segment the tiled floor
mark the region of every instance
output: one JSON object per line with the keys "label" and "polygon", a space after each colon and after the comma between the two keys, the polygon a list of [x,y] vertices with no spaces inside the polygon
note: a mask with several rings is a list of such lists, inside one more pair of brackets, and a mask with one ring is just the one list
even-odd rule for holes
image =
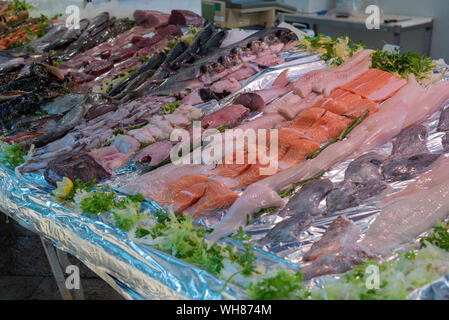
{"label": "tiled floor", "polygon": [[[39,237],[33,233],[22,227],[12,219],[8,219],[3,213],[0,213],[0,299],[27,300],[56,300],[61,298]],[[81,281],[84,291],[85,298],[88,300],[102,300],[123,299],[120,295],[94,273],[78,260],[72,256],[68,257],[72,263],[80,267]]]}

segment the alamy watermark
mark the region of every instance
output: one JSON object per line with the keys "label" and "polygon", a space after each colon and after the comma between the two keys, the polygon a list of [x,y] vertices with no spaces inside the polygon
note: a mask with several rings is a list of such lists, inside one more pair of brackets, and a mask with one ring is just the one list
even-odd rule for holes
{"label": "alamy watermark", "polygon": [[366,28],[369,30],[373,30],[373,29],[377,30],[380,29],[380,8],[376,5],[370,5],[366,7],[365,12],[368,16],[365,21]]}
{"label": "alamy watermark", "polygon": [[80,271],[78,266],[74,265],[70,265],[66,267],[65,273],[69,276],[66,278],[65,285],[68,290],[79,290],[80,288]]}

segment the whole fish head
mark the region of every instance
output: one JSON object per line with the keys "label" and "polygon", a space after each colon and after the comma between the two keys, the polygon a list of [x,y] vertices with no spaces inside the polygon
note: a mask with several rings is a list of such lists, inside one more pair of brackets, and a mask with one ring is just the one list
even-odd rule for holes
{"label": "whole fish head", "polygon": [[248,44],[248,48],[252,49],[250,50],[257,54],[265,51],[269,49],[269,48],[268,44],[260,40],[256,40],[254,41],[253,41]]}
{"label": "whole fish head", "polygon": [[285,44],[286,44],[293,41],[297,41],[298,39],[297,35],[293,32],[289,30],[285,29],[280,29],[276,34],[277,37]]}

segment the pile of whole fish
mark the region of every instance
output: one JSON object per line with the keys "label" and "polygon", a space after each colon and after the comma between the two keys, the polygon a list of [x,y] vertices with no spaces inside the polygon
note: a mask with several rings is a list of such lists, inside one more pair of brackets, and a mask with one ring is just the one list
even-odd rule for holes
{"label": "pile of whole fish", "polygon": [[[445,219],[449,211],[447,174],[449,142],[449,107],[441,113],[437,130],[442,133],[441,151],[431,152],[428,147],[429,127],[423,123],[444,106],[449,98],[449,82],[441,82],[427,89],[418,84],[413,75],[406,80],[384,71],[371,68],[372,50],[360,50],[338,67],[314,69],[293,82],[287,66],[265,89],[243,91],[211,113],[201,105],[214,99],[218,101],[239,91],[246,80],[264,69],[283,64],[280,54],[292,50],[298,42],[297,36],[286,28],[270,28],[230,41],[231,33],[217,28],[192,12],[174,9],[171,14],[148,10],[135,10],[134,19],[115,19],[105,12],[92,19],[81,19],[79,29],[68,29],[58,21],[51,24],[43,37],[30,41],[28,45],[3,51],[2,56],[17,56],[0,65],[0,113],[3,142],[14,143],[33,153],[17,170],[23,174],[40,170],[49,184],[54,185],[63,178],[103,181],[114,177],[116,171],[133,162],[147,172],[120,185],[120,191],[127,194],[140,194],[179,214],[189,215],[213,226],[214,230],[206,235],[207,240],[217,241],[246,225],[250,216],[270,208],[260,219],[275,216],[277,223],[253,243],[263,249],[279,251],[299,242],[302,235],[318,221],[330,221],[321,239],[312,244],[302,257],[305,279],[344,272],[368,259],[387,256],[395,249],[414,240],[440,219]],[[276,135],[266,134],[268,144],[244,142],[239,147],[228,149],[225,144],[240,139],[223,131],[231,128],[245,130],[276,129]],[[372,202],[378,213],[361,240],[363,232],[346,212]],[[172,141],[171,136],[179,129],[185,129],[189,138],[193,135],[193,120],[201,120],[201,133],[208,134],[208,142],[197,147],[189,140]],[[183,159],[191,159],[198,150],[210,155],[211,163],[189,164],[168,163],[173,150],[190,150]],[[350,159],[339,182],[319,175]],[[269,174],[260,173],[268,167],[262,160],[273,160],[269,152],[275,147],[279,149],[275,171]],[[258,150],[257,161],[252,163],[248,160],[249,149]],[[392,142],[391,152],[380,152],[378,148]],[[243,158],[243,163],[222,163],[229,159]],[[401,182],[407,187],[394,190]]]}
{"label": "pile of whole fish", "polygon": [[[65,102],[66,97],[55,100],[54,104],[64,107],[65,111],[48,104],[47,109],[54,113],[66,112],[63,118],[58,120],[57,133],[45,134],[21,142],[22,145],[35,145],[35,156],[18,169],[23,172],[29,172],[44,168],[62,152],[87,152],[109,172],[126,165],[134,155],[137,162],[144,163],[151,167],[156,166],[168,160],[173,143],[168,141],[172,131],[177,128],[190,128],[192,121],[202,118],[204,114],[201,110],[183,102],[178,95],[157,95],[150,93],[141,97],[124,103],[100,94],[94,94],[97,100],[102,101],[95,105],[85,102],[91,100],[89,96],[69,110]],[[179,42],[166,56],[162,53],[153,55],[140,69],[110,92],[114,93],[120,87],[124,88],[129,84],[148,79],[148,73],[161,77],[160,73],[164,73],[175,55],[179,56],[178,45],[183,42]],[[250,115],[250,109],[242,106],[243,113],[234,119],[228,117],[226,122],[221,115],[226,110],[220,110],[203,118],[203,123],[207,123],[207,128],[218,128],[224,124],[229,125]],[[247,39],[237,43],[235,47],[239,49],[243,42],[250,44],[255,42],[259,43],[269,35],[290,34],[288,30],[275,28],[255,33]],[[209,24],[193,38],[192,44],[196,44],[196,39],[201,39],[204,32],[211,34],[214,27]],[[211,63],[212,59],[222,59],[214,52],[195,62]],[[162,111],[163,107],[178,102],[176,109],[168,113]],[[279,42],[277,52],[291,47],[291,43]],[[207,47],[201,46],[200,49],[213,50],[210,41],[206,41]],[[189,46],[182,54],[191,55],[193,51]],[[286,86],[285,80],[279,84],[275,83],[272,87]],[[213,41],[216,51],[224,52],[217,48],[220,42]],[[76,103],[78,95],[73,95],[74,99],[69,100]],[[228,48],[224,51],[229,52],[233,48]],[[241,86],[236,86],[233,91],[237,90]],[[234,110],[228,114],[234,115]]]}

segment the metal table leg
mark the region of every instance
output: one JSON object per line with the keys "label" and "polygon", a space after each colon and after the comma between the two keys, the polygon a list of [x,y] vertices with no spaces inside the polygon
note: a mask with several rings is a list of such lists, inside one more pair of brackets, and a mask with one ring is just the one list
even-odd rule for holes
{"label": "metal table leg", "polygon": [[73,265],[69,261],[66,253],[56,248],[50,243],[42,237],[41,238],[42,244],[48,259],[50,265],[59,290],[61,295],[64,300],[84,300],[84,295],[81,283],[79,289],[75,289],[71,290],[67,289],[66,284],[66,280],[64,272],[69,265]]}

